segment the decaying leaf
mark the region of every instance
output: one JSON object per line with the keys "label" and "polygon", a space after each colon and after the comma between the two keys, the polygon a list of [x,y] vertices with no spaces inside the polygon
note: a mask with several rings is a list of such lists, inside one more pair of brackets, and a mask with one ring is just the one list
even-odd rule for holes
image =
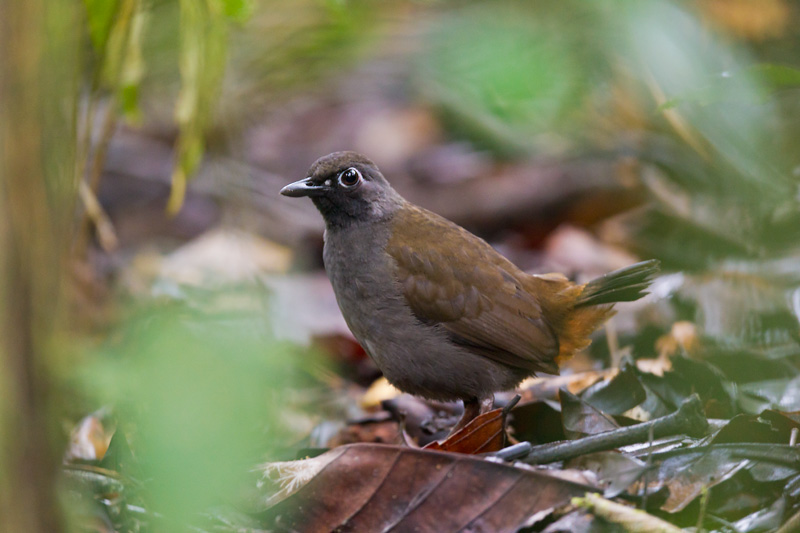
{"label": "decaying leaf", "polygon": [[553,477],[541,472],[501,464],[465,455],[381,445],[356,444],[335,449],[316,458],[288,463],[271,463],[259,468],[263,474],[257,507],[271,515],[274,529],[287,531],[326,532],[331,531],[372,532],[393,529],[397,531],[474,531],[513,532],[527,523],[591,489],[585,486]]}

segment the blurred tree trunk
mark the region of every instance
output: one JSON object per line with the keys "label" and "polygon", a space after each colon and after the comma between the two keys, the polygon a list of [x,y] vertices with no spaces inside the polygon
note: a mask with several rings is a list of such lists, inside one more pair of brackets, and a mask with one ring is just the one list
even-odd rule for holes
{"label": "blurred tree trunk", "polygon": [[55,478],[58,471],[58,456],[54,444],[60,436],[52,399],[56,346],[54,335],[58,329],[59,304],[65,259],[70,240],[75,184],[74,146],[79,42],[77,38],[82,22],[76,15],[80,3],[49,0],[0,1],[0,529],[17,532],[51,532],[63,530],[55,496]]}

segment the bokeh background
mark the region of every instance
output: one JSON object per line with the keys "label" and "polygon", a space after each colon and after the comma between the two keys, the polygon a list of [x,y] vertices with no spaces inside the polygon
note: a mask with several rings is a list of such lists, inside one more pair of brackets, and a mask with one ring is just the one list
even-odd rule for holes
{"label": "bokeh background", "polygon": [[345,328],[321,265],[322,221],[310,202],[279,197],[280,187],[303,176],[313,160],[334,150],[357,150],[374,160],[401,195],[480,234],[523,269],[533,272],[559,271],[581,281],[641,259],[659,258],[664,270],[647,301],[626,307],[566,372],[618,365],[620,357],[650,358],[679,352],[709,362],[736,390],[749,391],[716,413],[720,418],[770,407],[800,410],[800,205],[798,201],[800,119],[800,9],[790,0],[513,1],[370,0],[88,0],[77,2],[32,0],[0,6],[0,493],[0,517],[9,531],[174,529],[235,493],[249,464],[292,456],[298,448],[323,446],[358,409],[365,390],[379,375]]}

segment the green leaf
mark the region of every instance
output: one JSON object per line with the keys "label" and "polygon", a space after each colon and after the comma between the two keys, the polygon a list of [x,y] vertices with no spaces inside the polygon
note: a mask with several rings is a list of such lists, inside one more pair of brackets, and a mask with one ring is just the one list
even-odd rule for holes
{"label": "green leaf", "polygon": [[99,52],[103,51],[105,47],[118,5],[118,0],[84,0],[84,4],[86,11],[90,37],[95,50]]}
{"label": "green leaf", "polygon": [[120,77],[125,59],[130,37],[132,22],[138,9],[139,0],[121,0],[110,23],[101,56],[102,62],[100,66],[100,71],[102,82],[113,90],[118,88],[120,81]]}
{"label": "green leaf", "polygon": [[169,213],[177,213],[182,206],[186,185],[202,159],[204,148],[203,136],[212,119],[213,107],[219,92],[225,68],[227,49],[228,25],[222,0],[181,0],[180,43],[179,65],[181,76],[181,87],[175,110],[175,119],[180,129],[176,147],[176,163],[172,175],[173,188],[167,207]]}
{"label": "green leaf", "polygon": [[144,71],[144,62],[142,54],[142,44],[145,26],[148,19],[148,13],[144,10],[141,2],[138,2],[138,8],[133,16],[122,63],[119,79],[118,96],[122,112],[128,122],[139,123],[141,116],[141,111],[139,107],[139,91]]}
{"label": "green leaf", "polygon": [[749,68],[752,73],[760,77],[774,88],[779,89],[796,87],[800,87],[800,70],[795,68],[784,65],[772,64],[760,64]]}
{"label": "green leaf", "polygon": [[[198,309],[188,302],[168,302],[137,309],[131,321],[116,331],[118,342],[110,343],[78,372],[86,387],[101,403],[114,405],[123,421],[136,427],[137,457],[119,465],[123,476],[144,476],[140,491],[148,507],[178,522],[196,520],[196,515],[211,505],[227,500],[247,481],[247,473],[252,464],[279,445],[290,432],[280,418],[284,413],[286,392],[298,376],[298,350],[265,335],[249,315]],[[230,297],[230,292],[206,293],[208,297]]]}
{"label": "green leaf", "polygon": [[496,149],[506,151],[526,150],[535,145],[537,136],[556,131],[585,96],[587,88],[586,77],[577,49],[555,25],[539,18],[531,11],[521,7],[498,9],[482,4],[476,4],[453,13],[434,26],[429,35],[425,56],[420,58],[420,73],[424,90],[456,120],[461,130],[480,142],[486,142]]}
{"label": "green leaf", "polygon": [[222,0],[224,14],[227,18],[239,23],[242,23],[248,20],[254,11],[254,2],[251,0]]}

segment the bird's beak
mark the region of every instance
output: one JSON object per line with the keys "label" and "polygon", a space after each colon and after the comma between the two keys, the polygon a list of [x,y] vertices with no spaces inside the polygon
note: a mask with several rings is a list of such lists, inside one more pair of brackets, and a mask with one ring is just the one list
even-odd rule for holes
{"label": "bird's beak", "polygon": [[307,178],[297,181],[286,186],[281,189],[280,194],[285,196],[292,197],[317,196],[321,195],[325,189],[324,185],[314,184],[311,177],[307,177]]}

